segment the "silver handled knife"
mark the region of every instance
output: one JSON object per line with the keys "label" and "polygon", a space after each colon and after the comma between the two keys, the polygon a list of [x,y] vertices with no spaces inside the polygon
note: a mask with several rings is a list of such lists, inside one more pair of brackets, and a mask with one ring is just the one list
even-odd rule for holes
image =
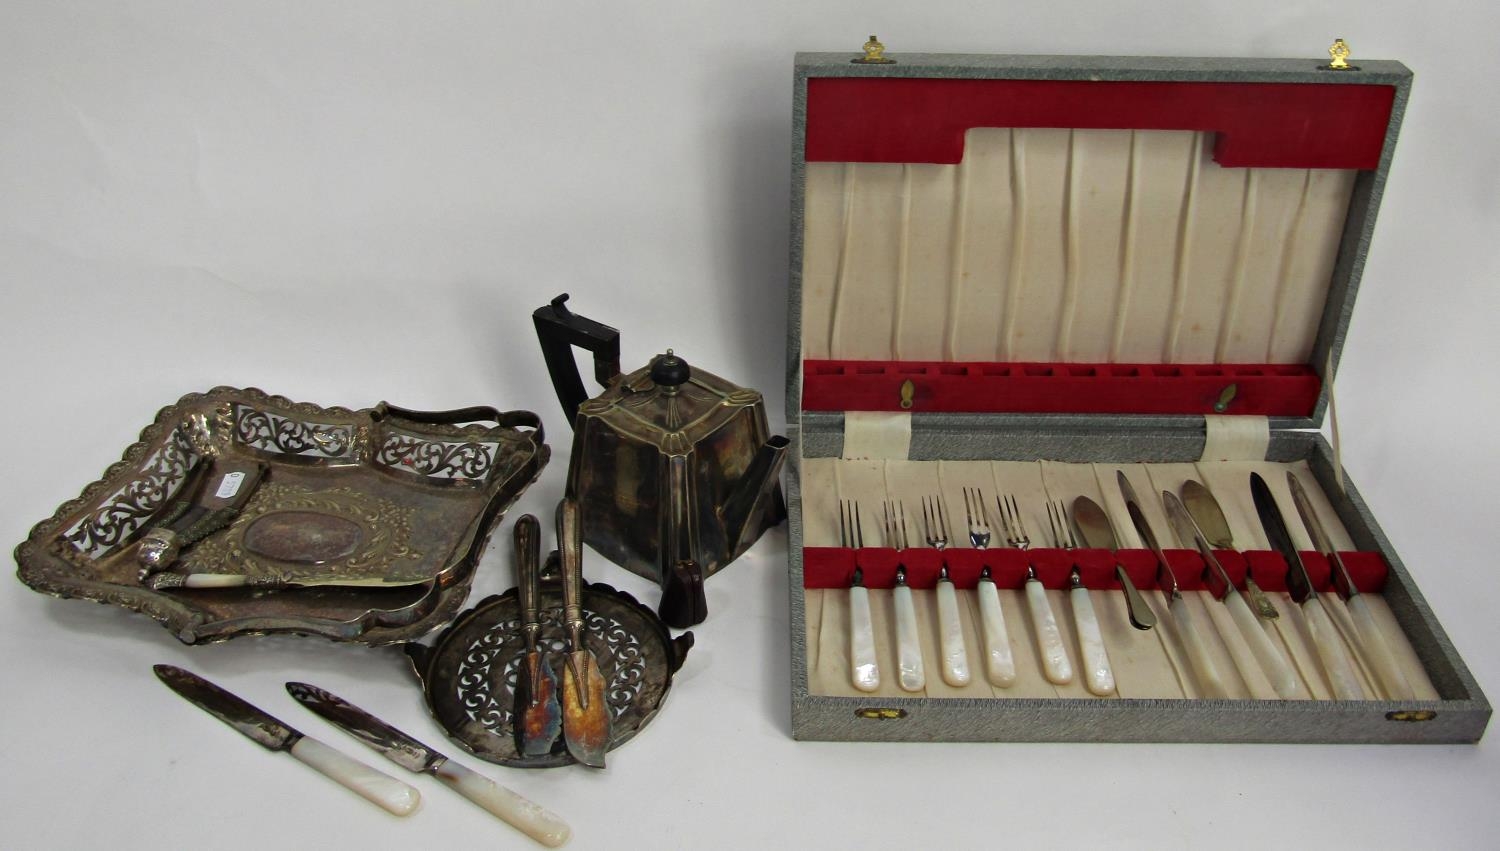
{"label": "silver handled knife", "polygon": [[1293,600],[1301,606],[1314,645],[1336,698],[1342,700],[1359,700],[1366,698],[1354,672],[1353,664],[1344,648],[1332,622],[1312,584],[1311,579],[1291,538],[1284,520],[1267,483],[1259,474],[1251,473],[1251,492],[1260,519],[1271,547],[1281,554],[1287,565],[1287,586]]}
{"label": "silver handled knife", "polygon": [[1205,564],[1205,574],[1211,593],[1225,605],[1243,638],[1278,696],[1289,700],[1298,694],[1298,680],[1291,664],[1271,640],[1211,549],[1206,536],[1177,496],[1168,491],[1162,491],[1163,502],[1178,538],[1183,545],[1197,550]]}
{"label": "silver handled knife", "polygon": [[1390,648],[1384,640],[1369,604],[1353,583],[1344,564],[1316,514],[1307,493],[1293,472],[1288,469],[1287,478],[1293,499],[1316,551],[1326,556],[1332,570],[1335,587],[1354,619],[1361,648],[1369,659],[1388,697],[1393,700],[1412,700],[1415,696],[1413,689],[1400,669]]}
{"label": "silver handled knife", "polygon": [[1143,512],[1137,495],[1123,471],[1117,471],[1117,480],[1133,524],[1141,539],[1156,556],[1158,562],[1157,585],[1169,597],[1169,613],[1178,630],[1200,687],[1207,698],[1228,698],[1228,692],[1210,655],[1199,627],[1181,592],[1174,574]]}
{"label": "silver handled knife", "polygon": [[571,828],[556,815],[520,795],[461,765],[365,711],[324,690],[306,683],[288,682],[285,687],[291,696],[308,709],[348,733],[398,766],[415,773],[432,775],[477,805],[544,845],[556,848],[567,842],[571,835]]}
{"label": "silver handled knife", "polygon": [[414,812],[420,803],[420,794],[416,789],[363,764],[316,740],[306,736],[226,690],[188,671],[170,665],[158,664],[152,669],[162,682],[185,699],[262,746],[272,751],[287,751],[295,758],[395,815],[404,816]]}

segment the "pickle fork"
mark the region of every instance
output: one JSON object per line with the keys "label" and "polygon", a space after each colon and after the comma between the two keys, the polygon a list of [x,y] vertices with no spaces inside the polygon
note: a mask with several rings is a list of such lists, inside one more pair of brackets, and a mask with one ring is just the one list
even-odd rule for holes
{"label": "pickle fork", "polygon": [[[1028,561],[1025,588],[1031,619],[1038,641],[1045,677],[1054,684],[1072,683],[1073,673],[1055,616],[1043,585],[1037,577],[1033,566]],[[1012,546],[1023,551],[1029,549],[1030,543],[1018,504],[1013,496],[996,497],[1006,541]]]}

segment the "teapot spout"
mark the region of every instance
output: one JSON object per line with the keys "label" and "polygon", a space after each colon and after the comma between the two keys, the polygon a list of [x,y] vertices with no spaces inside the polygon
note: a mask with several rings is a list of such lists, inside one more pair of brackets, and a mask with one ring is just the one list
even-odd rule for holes
{"label": "teapot spout", "polygon": [[764,499],[775,491],[779,485],[780,473],[789,445],[789,439],[780,435],[769,438],[759,449],[722,509],[722,516],[728,536],[731,553],[738,553],[742,541],[752,540],[763,530],[757,525],[763,512]]}

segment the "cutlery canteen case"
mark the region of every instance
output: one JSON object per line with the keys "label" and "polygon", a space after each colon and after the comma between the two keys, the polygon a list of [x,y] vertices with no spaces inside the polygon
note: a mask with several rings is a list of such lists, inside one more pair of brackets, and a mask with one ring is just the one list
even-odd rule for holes
{"label": "cutlery canteen case", "polygon": [[[1411,72],[1397,61],[1358,61],[1344,70],[1313,60],[875,54],[803,53],[795,58],[787,404],[793,448],[789,473],[793,736],[818,740],[1314,742],[1476,742],[1491,715],[1488,702],[1351,482],[1338,474],[1321,426],[1410,88]],[[1235,542],[1217,553],[1237,587],[1250,572],[1278,609],[1278,618],[1257,622],[1297,672],[1298,700],[1277,697],[1222,606],[1203,590],[1203,561],[1173,535],[1159,498],[1191,478],[1206,483],[1221,504]],[[1285,562],[1268,545],[1247,486],[1252,471],[1267,479],[1367,698],[1335,700],[1302,612],[1287,595]],[[1075,668],[1080,655],[1067,588],[1074,565],[1099,619],[1117,690],[1105,697],[1045,677],[1023,587],[1030,570],[1043,585]],[[1287,472],[1300,479],[1411,690],[1397,699],[1383,685],[1288,493]],[[1200,626],[1229,696],[1205,698],[1156,578],[1156,559],[1134,531],[1115,480],[1118,471],[1130,478]],[[944,567],[956,589],[971,681],[954,686],[941,676],[935,586]],[[899,564],[913,595],[926,682],[910,692],[899,683],[892,593]],[[1121,549],[1072,549],[1047,512],[1081,495],[1101,503]],[[983,572],[997,583],[1015,682],[995,686],[985,672],[986,633],[973,595]],[[880,686],[864,691],[851,683],[850,587],[857,570],[869,596]],[[1153,631],[1131,629],[1114,567],[1118,560],[1160,617]],[[994,539],[986,549],[971,546],[964,491],[980,491]],[[1018,505],[1030,550],[1008,546],[997,498]],[[859,509],[861,547],[840,526],[841,504]],[[885,532],[887,510],[904,526],[910,547],[898,552]],[[947,519],[934,536],[922,513],[924,498],[942,505]]]}

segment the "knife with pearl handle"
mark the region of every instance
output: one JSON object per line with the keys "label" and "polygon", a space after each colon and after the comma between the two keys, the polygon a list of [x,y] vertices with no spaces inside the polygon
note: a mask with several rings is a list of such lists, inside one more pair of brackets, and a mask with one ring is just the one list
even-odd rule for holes
{"label": "knife with pearl handle", "polygon": [[1316,551],[1324,555],[1329,562],[1335,587],[1354,619],[1360,647],[1369,660],[1388,698],[1394,700],[1411,700],[1416,697],[1414,691],[1397,664],[1394,655],[1385,641],[1371,609],[1363,594],[1354,586],[1341,557],[1334,547],[1314,509],[1308,495],[1294,473],[1288,469],[1287,478],[1293,499]]}
{"label": "knife with pearl handle", "polygon": [[1290,699],[1298,695],[1299,689],[1296,673],[1289,662],[1259,625],[1258,619],[1238,590],[1231,582],[1227,573],[1211,549],[1204,534],[1177,496],[1165,490],[1162,495],[1167,512],[1179,540],[1183,545],[1197,550],[1205,564],[1205,577],[1211,593],[1225,605],[1243,638],[1278,696],[1284,699]]}
{"label": "knife with pearl handle", "polygon": [[415,811],[420,803],[420,794],[416,789],[343,754],[319,741],[306,736],[224,689],[186,670],[171,665],[157,664],[153,669],[157,677],[177,694],[258,744],[272,751],[283,751],[394,815],[405,816]]}
{"label": "knife with pearl handle", "polygon": [[1258,473],[1251,473],[1251,492],[1260,519],[1271,547],[1282,556],[1287,565],[1287,585],[1292,600],[1300,605],[1313,643],[1336,698],[1340,700],[1360,700],[1366,697],[1357,679],[1353,665],[1332,622],[1312,584],[1311,579],[1292,540],[1284,520],[1267,483]]}
{"label": "knife with pearl handle", "polygon": [[306,683],[288,682],[285,686],[289,694],[306,708],[348,733],[398,766],[417,774],[430,774],[472,802],[544,845],[558,848],[572,836],[570,827],[557,816],[520,795],[461,765],[397,729],[331,693]]}
{"label": "knife with pearl handle", "polygon": [[1135,491],[1123,471],[1117,471],[1117,480],[1132,522],[1140,538],[1156,556],[1158,564],[1157,585],[1169,598],[1168,610],[1182,639],[1191,666],[1204,697],[1223,698],[1230,696],[1211,656],[1192,611],[1181,592],[1174,574],[1144,514]]}

